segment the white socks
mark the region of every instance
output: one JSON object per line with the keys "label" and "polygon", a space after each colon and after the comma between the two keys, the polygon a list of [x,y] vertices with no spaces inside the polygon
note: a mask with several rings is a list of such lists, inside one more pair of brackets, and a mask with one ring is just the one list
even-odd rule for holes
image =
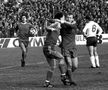
{"label": "white socks", "polygon": [[96,66],[100,67],[99,61],[99,57],[97,56],[95,56],[96,64]]}
{"label": "white socks", "polygon": [[94,56],[90,56],[90,60],[93,67],[96,67],[95,58]]}
{"label": "white socks", "polygon": [[91,56],[90,59],[92,66],[95,67],[97,66],[100,67],[99,61],[99,57],[97,56]]}

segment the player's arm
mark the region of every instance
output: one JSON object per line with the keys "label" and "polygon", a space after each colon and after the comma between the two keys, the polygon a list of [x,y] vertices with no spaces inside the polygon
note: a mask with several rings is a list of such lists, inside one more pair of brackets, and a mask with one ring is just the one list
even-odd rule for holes
{"label": "player's arm", "polygon": [[98,25],[98,35],[100,36],[101,35],[103,31],[101,27]]}
{"label": "player's arm", "polygon": [[65,21],[60,23],[64,23],[67,27],[73,28],[77,28],[76,25],[76,21],[71,22],[67,21]]}
{"label": "player's arm", "polygon": [[73,25],[76,24],[76,21],[71,22],[65,21],[63,22],[69,25]]}
{"label": "player's arm", "polygon": [[52,24],[48,26],[47,22],[46,24],[46,29],[49,30],[53,31],[61,28],[61,26],[59,22],[54,22],[56,23],[52,23]]}
{"label": "player's arm", "polygon": [[83,35],[86,39],[87,37],[87,29],[88,29],[86,24],[83,30]]}
{"label": "player's arm", "polygon": [[15,28],[14,36],[17,37],[18,35],[19,30],[18,27],[18,23]]}
{"label": "player's arm", "polygon": [[98,44],[101,44],[102,42],[102,35],[101,35],[103,31],[101,27],[97,24],[98,26],[97,25],[98,29],[97,27],[98,32],[97,37],[98,41],[97,39]]}

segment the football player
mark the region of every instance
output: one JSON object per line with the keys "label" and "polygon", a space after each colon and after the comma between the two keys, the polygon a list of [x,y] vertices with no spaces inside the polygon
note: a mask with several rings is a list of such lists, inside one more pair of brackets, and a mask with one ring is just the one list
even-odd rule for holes
{"label": "football player", "polygon": [[97,37],[101,37],[101,35],[103,31],[101,27],[100,28],[99,24],[91,20],[92,19],[88,16],[86,16],[87,23],[86,24],[83,30],[83,34],[86,39],[86,45],[88,49],[90,57],[91,64],[91,68],[99,68],[100,66],[99,60],[99,56],[97,52],[97,46],[98,42],[97,42],[99,38]]}
{"label": "football player", "polygon": [[74,19],[72,14],[68,14],[66,17],[66,21],[65,19],[63,23],[63,20],[61,26],[62,27],[60,31],[61,36],[62,40],[60,47],[61,47],[61,51],[63,55],[65,58],[65,59],[67,66],[67,70],[66,75],[69,80],[69,85],[76,85],[76,84],[72,79],[72,75],[71,77],[72,73],[73,72],[74,72],[78,66],[78,65],[77,50],[75,42],[75,37],[77,29],[76,25],[76,21]]}
{"label": "football player", "polygon": [[59,35],[61,27],[61,25],[59,21],[59,20],[63,18],[63,14],[61,13],[57,13],[55,16],[54,20],[53,18],[53,23],[49,24],[51,25],[46,24],[46,29],[48,33],[47,34],[46,39],[44,43],[43,50],[43,52],[45,56],[50,68],[49,69],[47,72],[47,74],[45,82],[44,87],[52,87],[54,86],[50,83],[53,75],[53,73],[56,67],[56,59],[59,63],[59,69],[61,73],[61,77],[62,81],[64,80],[66,76],[65,75],[65,69],[64,65],[65,63],[63,55],[56,50],[55,48]]}
{"label": "football player", "polygon": [[27,19],[28,17],[26,13],[24,14],[22,14],[21,18],[20,16],[21,23],[20,21],[16,27],[16,32],[14,33],[16,37],[17,35],[19,42],[19,46],[21,49],[22,53],[21,66],[22,67],[26,66],[25,65],[25,61],[27,54],[28,50],[29,38],[29,37],[31,33],[30,31],[32,27],[33,29],[33,26],[27,22]]}

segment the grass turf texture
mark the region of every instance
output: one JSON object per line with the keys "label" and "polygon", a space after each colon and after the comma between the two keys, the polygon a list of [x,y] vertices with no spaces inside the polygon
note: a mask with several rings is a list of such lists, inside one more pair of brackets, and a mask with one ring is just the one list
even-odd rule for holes
{"label": "grass turf texture", "polygon": [[[55,71],[55,73],[53,77],[52,82],[53,83],[55,87],[53,88],[44,88],[43,85],[46,75],[46,71],[48,70],[48,66],[44,56],[42,52],[42,48],[38,47],[36,48],[34,47],[29,49],[28,55],[26,61],[26,65],[24,68],[20,67],[21,52],[20,48],[8,49],[0,49],[0,90],[108,90],[108,44],[103,44],[98,46],[98,52],[100,57],[100,61],[101,67],[102,68],[92,69],[89,68],[91,64],[89,58],[88,52],[86,46],[78,46],[79,65],[79,68],[74,72],[72,76],[74,80],[77,84],[77,86],[64,86],[61,81],[60,78],[60,73],[58,69],[58,67]],[[60,50],[58,47],[57,49],[60,51]]]}

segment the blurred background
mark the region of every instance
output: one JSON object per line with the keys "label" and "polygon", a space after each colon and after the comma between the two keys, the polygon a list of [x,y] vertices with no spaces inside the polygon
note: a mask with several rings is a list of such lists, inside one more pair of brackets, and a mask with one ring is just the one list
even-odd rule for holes
{"label": "blurred background", "polygon": [[78,34],[82,34],[82,29],[83,29],[86,22],[86,21],[85,17],[89,15],[91,18],[92,19],[98,23],[102,28],[104,32],[104,33],[108,33],[108,1],[106,0],[0,0],[0,38],[8,38],[14,37],[14,33],[16,24],[19,22],[19,17],[20,17],[22,13],[27,13],[29,18],[28,17],[28,22],[32,24],[36,29],[38,33],[37,32],[37,36],[42,36],[46,35],[46,31],[44,25],[45,27],[45,20],[48,19],[53,18],[56,12],[61,11],[65,14],[71,13],[73,14],[75,19],[77,23],[78,30]]}

